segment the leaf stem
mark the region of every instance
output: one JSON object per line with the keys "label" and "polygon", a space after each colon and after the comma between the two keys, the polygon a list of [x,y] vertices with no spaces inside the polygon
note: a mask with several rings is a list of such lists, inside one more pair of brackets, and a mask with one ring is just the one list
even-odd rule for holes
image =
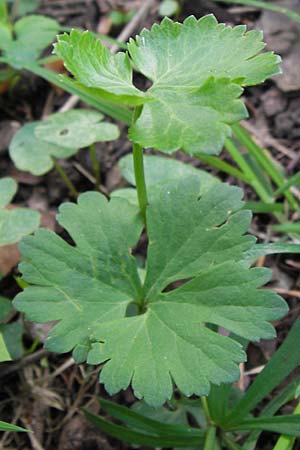
{"label": "leaf stem", "polygon": [[[133,156],[134,170],[135,180],[140,211],[146,225],[146,209],[148,201],[147,197],[147,193],[145,179],[144,167],[143,156],[143,148],[138,144],[134,143],[132,144],[133,152]],[[135,108],[133,116],[133,124],[137,120],[142,110],[142,105]]]}
{"label": "leaf stem", "polygon": [[101,177],[100,176],[100,164],[98,160],[96,151],[95,146],[95,144],[91,144],[89,147],[89,151],[92,164],[93,170],[95,177],[96,182],[95,185],[97,190],[100,190]]}
{"label": "leaf stem", "polygon": [[63,168],[58,162],[55,158],[52,158],[54,166],[56,170],[59,174],[62,180],[69,190],[71,195],[75,198],[77,198],[79,194],[74,185],[68,176],[66,172]]}
{"label": "leaf stem", "polygon": [[211,421],[211,417],[208,405],[207,398],[208,397],[202,396],[201,397],[201,403],[204,413],[206,420],[208,425],[210,425]]}
{"label": "leaf stem", "polygon": [[203,450],[214,450],[215,446],[216,438],[216,427],[212,425],[207,429],[207,430],[205,438],[205,442],[204,445]]}

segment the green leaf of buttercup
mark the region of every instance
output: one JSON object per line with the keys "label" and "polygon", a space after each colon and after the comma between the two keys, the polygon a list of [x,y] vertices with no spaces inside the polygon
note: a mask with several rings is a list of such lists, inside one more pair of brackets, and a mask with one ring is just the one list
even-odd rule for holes
{"label": "green leaf of buttercup", "polygon": [[119,100],[129,104],[143,104],[141,115],[131,128],[129,134],[130,139],[144,147],[151,147],[166,152],[172,152],[180,148],[190,154],[201,153],[217,154],[221,151],[224,141],[231,133],[231,125],[247,116],[246,108],[240,98],[244,86],[254,85],[280,72],[278,65],[280,58],[270,52],[260,53],[264,47],[261,33],[255,30],[247,32],[245,26],[230,27],[218,23],[212,14],[198,20],[192,16],[188,18],[181,24],[165,18],[160,25],[154,24],[150,31],[145,30],[128,44],[129,55],[135,68],[151,81],[152,85],[145,93],[138,90],[132,83],[132,73],[128,56],[123,53],[114,56],[98,41],[90,34],[74,31],[69,35],[60,36],[55,52],[64,59],[66,66],[80,83],[91,88],[96,88],[115,96]]}
{"label": "green leaf of buttercup", "polygon": [[90,364],[104,363],[100,378],[111,394],[132,385],[136,396],[156,407],[171,397],[174,383],[184,395],[207,395],[211,383],[231,382],[239,377],[238,363],[246,359],[241,345],[229,337],[222,336],[205,325],[212,324],[226,328],[231,332],[251,340],[274,337],[274,330],[269,322],[282,316],[287,310],[285,302],[274,292],[257,289],[269,280],[270,274],[267,269],[258,268],[250,269],[243,262],[243,254],[255,245],[254,238],[246,234],[252,215],[242,209],[241,189],[218,183],[200,197],[199,179],[191,177],[161,186],[161,193],[147,209],[147,224],[149,240],[145,283],[139,280],[136,261],[131,254],[131,248],[137,244],[142,227],[137,208],[121,198],[113,198],[109,203],[100,193],[85,193],[80,196],[77,204],[66,204],[61,207],[58,221],[69,233],[76,246],[69,245],[51,231],[39,230],[34,236],[24,239],[21,245],[24,260],[20,268],[26,281],[33,284],[18,295],[14,303],[17,309],[26,313],[27,319],[42,322],[53,320],[60,321],[49,333],[47,346],[51,351],[66,352],[74,349],[75,359],[82,361],[85,356]]}
{"label": "green leaf of buttercup", "polygon": [[15,39],[13,39],[12,34],[6,36],[5,42],[1,42],[1,47],[4,52],[4,57],[7,63],[16,68],[20,69],[37,59],[43,49],[49,45],[53,40],[59,29],[59,25],[57,21],[53,19],[40,15],[31,15],[20,18],[14,25],[14,29]]}
{"label": "green leaf of buttercup", "polygon": [[16,243],[24,236],[33,232],[38,228],[40,220],[40,214],[36,211],[26,208],[22,208],[6,209],[6,207],[12,200],[17,190],[17,184],[11,177],[7,177],[0,179],[0,246]]}
{"label": "green leaf of buttercup", "polygon": [[140,91],[132,85],[132,70],[130,61],[127,55],[121,52],[116,55],[112,55],[107,47],[94,37],[93,34],[87,31],[83,33],[77,30],[72,30],[70,35],[66,34],[60,35],[54,51],[57,55],[63,58],[66,68],[74,75],[78,82],[88,87],[99,89],[110,98],[130,104],[137,104],[145,102],[144,93]]}
{"label": "green leaf of buttercup", "polygon": [[65,112],[52,114],[43,122],[35,122],[27,124],[20,129],[15,135],[10,144],[9,151],[12,159],[17,167],[21,170],[29,171],[35,175],[41,175],[46,173],[54,167],[53,157],[58,158],[67,158],[77,153],[80,148],[89,146],[93,143],[101,141],[108,141],[117,139],[119,135],[119,131],[116,125],[102,121],[103,115],[97,112],[78,109]]}

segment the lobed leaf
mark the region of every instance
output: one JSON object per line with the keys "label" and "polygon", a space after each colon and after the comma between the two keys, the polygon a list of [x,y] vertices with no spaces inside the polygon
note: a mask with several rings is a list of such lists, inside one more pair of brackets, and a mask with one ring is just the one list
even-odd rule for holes
{"label": "lobed leaf", "polygon": [[145,93],[139,90],[133,85],[131,64],[128,55],[123,53],[111,55],[108,50],[88,32],[83,33],[73,30],[70,35],[61,35],[55,49],[56,53],[64,59],[66,66],[81,85],[94,89],[112,100],[116,100],[135,105],[144,105],[140,117],[130,128],[129,135],[132,140],[144,147],[151,147],[166,152],[182,149],[190,154],[202,153],[219,154],[225,140],[231,133],[231,125],[247,116],[246,108],[239,98],[243,91],[244,86],[254,85],[280,72],[278,65],[280,58],[270,52],[261,53],[264,47],[261,33],[255,30],[247,32],[245,26],[230,27],[218,23],[213,15],[207,15],[198,20],[192,16],[188,18],[181,24],[165,18],[160,25],[154,24],[150,31],[144,29],[138,37],[129,41],[128,50],[134,67],[152,82],[152,86]]}
{"label": "lobed leaf", "polygon": [[26,282],[33,284],[15,298],[15,306],[26,313],[27,319],[41,322],[60,321],[51,331],[46,346],[55,352],[66,352],[74,349],[74,357],[79,361],[86,359],[91,364],[104,364],[100,378],[110,394],[126,388],[131,383],[137,397],[142,398],[150,405],[158,406],[171,397],[174,383],[184,395],[208,395],[211,383],[231,382],[239,377],[238,363],[246,359],[240,344],[229,337],[222,336],[205,325],[212,324],[223,327],[243,337],[255,340],[274,337],[274,330],[268,322],[280,318],[286,311],[286,305],[280,297],[271,291],[257,289],[269,280],[269,270],[260,268],[250,269],[242,263],[245,252],[255,245],[252,237],[245,235],[251,219],[250,212],[239,210],[243,206],[240,189],[220,184],[215,185],[199,198],[200,187],[198,178],[190,177],[161,186],[161,193],[147,208],[147,218],[149,241],[145,284],[140,281],[137,265],[130,250],[138,241],[142,226],[137,207],[128,203],[125,199],[115,197],[109,202],[99,193],[85,193],[80,196],[77,204],[61,205],[58,221],[69,233],[76,246],[69,245],[51,231],[39,230],[34,236],[24,239],[20,246],[24,259],[20,267]]}
{"label": "lobed leaf", "polygon": [[96,40],[93,34],[87,31],[83,33],[75,29],[68,35],[66,33],[58,37],[58,43],[54,45],[54,52],[63,59],[66,67],[75,77],[80,83],[86,86],[99,89],[110,98],[132,104],[144,103],[144,94],[132,85],[132,70],[130,61],[127,55],[121,52],[116,55],[112,55],[107,47],[98,40]]}

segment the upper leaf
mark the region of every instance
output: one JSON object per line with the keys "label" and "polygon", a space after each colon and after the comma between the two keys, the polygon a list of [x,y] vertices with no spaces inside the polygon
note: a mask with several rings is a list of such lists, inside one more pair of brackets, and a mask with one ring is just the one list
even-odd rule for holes
{"label": "upper leaf", "polygon": [[71,35],[61,35],[55,51],[65,60],[66,66],[79,82],[90,88],[97,88],[110,95],[112,100],[122,101],[129,104],[143,104],[142,113],[130,130],[129,135],[132,140],[144,147],[151,147],[168,153],[180,148],[190,154],[199,153],[219,154],[225,140],[231,133],[231,125],[247,116],[246,108],[239,98],[243,91],[243,86],[254,85],[279,72],[278,65],[280,58],[270,52],[260,53],[264,47],[261,31],[246,31],[245,26],[230,27],[218,23],[212,14],[198,20],[191,16],[181,24],[165,18],[160,25],[154,24],[150,31],[144,29],[135,40],[131,39],[128,48],[134,67],[151,80],[152,85],[145,93],[138,90],[132,83],[132,72],[128,56],[121,52],[114,56],[91,34],[72,31]]}
{"label": "upper leaf", "polygon": [[17,189],[17,184],[13,179],[9,177],[0,179],[0,246],[16,243],[24,236],[33,232],[38,228],[40,220],[40,216],[38,212],[27,208],[20,208],[8,209],[4,208],[12,201]]}
{"label": "upper leaf", "polygon": [[[4,50],[4,56],[8,64],[18,69],[22,68],[28,64],[36,60],[42,50],[52,42],[59,29],[59,25],[56,20],[40,15],[32,15],[23,17],[16,22],[14,26],[15,39],[14,40],[12,34],[8,35],[7,32],[5,41],[0,43],[0,47]],[[0,32],[1,36],[4,30],[4,25],[1,25]]]}
{"label": "upper leaf", "polygon": [[[25,280],[35,285],[27,288],[15,299],[15,306],[26,313],[27,319],[44,322],[54,320],[60,321],[50,332],[46,347],[54,351],[65,352],[75,348],[74,357],[81,362],[89,351],[88,362],[94,364],[105,363],[100,377],[110,394],[126,388],[131,382],[136,395],[155,407],[172,396],[173,381],[185,395],[207,395],[211,383],[231,382],[239,377],[238,363],[246,358],[240,345],[229,337],[222,336],[205,325],[213,323],[248,339],[271,338],[275,333],[268,321],[281,317],[286,311],[286,306],[282,299],[271,291],[256,289],[269,280],[269,271],[261,268],[249,269],[243,262],[243,254],[254,245],[254,238],[245,235],[252,215],[247,211],[241,211],[241,190],[221,184],[214,185],[199,198],[199,179],[191,177],[165,185],[147,211],[149,242],[146,279],[143,287],[138,275],[137,265],[130,251],[137,241],[142,228],[137,208],[121,198],[113,198],[109,203],[100,193],[85,193],[78,198],[78,205],[68,204],[61,206],[58,221],[70,234],[76,246],[71,246],[50,231],[42,230],[22,241],[21,248],[24,258],[21,268]],[[182,280],[190,280],[176,288],[172,283]]]}
{"label": "upper leaf", "polygon": [[147,93],[156,100],[145,104],[141,116],[130,132],[131,139],[145,147],[153,147],[159,150],[168,151],[181,148],[191,154],[198,152],[217,154],[221,149],[225,139],[231,134],[230,125],[246,117],[247,113],[244,104],[237,99],[242,93],[241,86],[254,85],[279,72],[278,66],[279,58],[272,53],[259,54],[264,47],[261,31],[246,32],[246,26],[229,27],[218,23],[212,14],[197,20],[192,16],[186,19],[183,24],[175,23],[166,17],[160,25],[153,25],[151,31],[145,30],[135,40],[131,40],[128,46],[131,57],[137,69],[154,83]]}
{"label": "upper leaf", "polygon": [[116,55],[112,55],[107,47],[106,47],[89,32],[87,31],[83,33],[77,30],[72,30],[70,34],[63,34],[58,37],[58,42],[55,46],[55,53],[59,56],[63,58],[65,66],[75,77],[79,82],[86,86],[100,89],[105,93],[112,94],[118,100],[131,104],[138,104],[144,102],[144,94],[132,85],[132,70],[130,61],[127,55],[121,52]]}

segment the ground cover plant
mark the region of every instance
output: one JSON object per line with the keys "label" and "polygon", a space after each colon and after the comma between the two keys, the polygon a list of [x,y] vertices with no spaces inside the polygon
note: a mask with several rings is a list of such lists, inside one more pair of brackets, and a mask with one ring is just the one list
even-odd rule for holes
{"label": "ground cover plant", "polygon": [[[246,355],[240,340],[255,341],[274,337],[274,329],[270,322],[282,318],[288,310],[285,301],[271,290],[259,289],[271,279],[268,269],[250,267],[258,256],[278,251],[300,252],[298,246],[256,244],[254,237],[246,234],[251,222],[251,212],[244,209],[242,189],[218,181],[204,172],[168,164],[147,157],[144,171],[143,147],[170,153],[180,149],[190,155],[202,154],[218,155],[234,124],[248,115],[240,96],[245,86],[254,85],[279,72],[279,58],[271,52],[261,52],[264,46],[260,31],[246,31],[245,26],[227,27],[210,15],[198,20],[191,16],[181,24],[165,19],[128,43],[128,54],[113,55],[91,33],[74,30],[59,37],[55,50],[75,79],[69,83],[83,90],[92,90],[96,97],[134,107],[133,120],[128,135],[133,144],[132,167],[126,172],[133,174],[136,191],[116,192],[110,200],[98,192],[87,192],[80,195],[76,203],[65,203],[60,208],[58,220],[76,245],[71,245],[51,231],[41,229],[21,242],[23,280],[30,285],[16,297],[13,305],[30,320],[39,322],[58,321],[49,334],[46,347],[55,352],[73,351],[74,360],[94,365],[102,364],[100,379],[109,393],[113,394],[132,385],[135,396],[154,408],[172,400],[174,389],[186,397],[201,396],[207,415],[208,427],[194,433],[192,444],[201,443],[208,449],[221,445],[219,428],[224,431],[274,429],[281,424],[280,432],[299,437],[299,415],[275,419],[266,415],[243,424],[222,417],[222,427],[217,417],[216,402],[205,400],[220,386],[227,396],[227,386],[239,378],[238,363],[245,361]],[[159,441],[159,436],[146,436],[143,442],[155,446],[185,446],[192,431],[176,427],[182,441]],[[132,250],[137,244],[143,231],[149,240],[145,267],[141,270]],[[153,84],[146,92],[139,90],[132,82],[131,63]],[[158,184],[147,181],[147,165],[156,164],[163,168]],[[246,415],[269,391],[261,388],[258,398],[252,399],[242,412]],[[222,442],[229,448],[238,448],[231,436],[222,433]],[[292,361],[287,372],[300,363],[292,351]],[[161,425],[161,430],[170,434],[172,428]],[[136,429],[137,415],[131,420]],[[54,136],[50,134],[46,138],[53,143]],[[219,326],[230,333],[219,333]],[[127,168],[123,159],[123,172]],[[130,442],[141,443],[134,438]]]}

